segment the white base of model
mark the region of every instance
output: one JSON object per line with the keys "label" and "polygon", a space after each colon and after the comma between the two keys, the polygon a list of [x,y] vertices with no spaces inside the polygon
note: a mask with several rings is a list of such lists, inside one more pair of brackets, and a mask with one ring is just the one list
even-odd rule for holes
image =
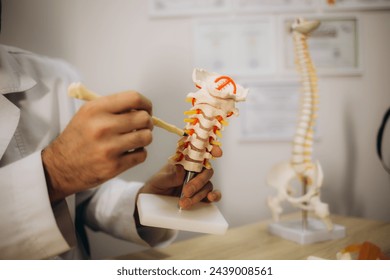
{"label": "white base of model", "polygon": [[315,243],[323,241],[343,238],[346,234],[345,227],[340,225],[334,224],[333,230],[329,231],[321,220],[316,219],[312,218],[308,218],[307,221],[306,228],[303,224],[302,219],[295,220],[283,221],[272,223],[268,227],[269,232],[282,238],[296,242],[300,244],[308,244]]}
{"label": "white base of model", "polygon": [[190,210],[179,210],[178,203],[178,198],[169,196],[150,194],[140,194],[137,203],[138,211],[141,225],[179,230],[223,235],[228,228],[228,224],[219,210],[214,204],[201,202],[195,205]]}

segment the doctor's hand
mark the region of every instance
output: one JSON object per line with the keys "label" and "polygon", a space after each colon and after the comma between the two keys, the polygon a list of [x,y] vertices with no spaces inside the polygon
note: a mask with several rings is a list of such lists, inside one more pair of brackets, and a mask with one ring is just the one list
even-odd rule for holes
{"label": "doctor's hand", "polygon": [[129,91],[99,98],[85,103],[75,115],[63,132],[42,152],[42,159],[46,175],[46,179],[49,189],[49,195],[52,202],[57,201],[67,196],[96,186],[116,176],[126,170],[144,161],[147,155],[145,147],[152,142],[152,133],[153,125],[151,117],[152,113],[152,105],[150,101],[139,93],[133,91]]}
{"label": "doctor's hand", "polygon": [[[163,168],[146,182],[144,186],[140,189],[139,193],[147,193],[176,196],[180,196],[185,174],[184,168],[180,165],[166,164]],[[188,209],[195,204],[201,201],[212,202],[218,202],[221,198],[221,194],[218,190],[213,190],[213,185],[210,180],[214,172],[212,169],[205,169],[183,186],[183,196],[179,201],[179,206],[184,209]],[[215,145],[212,151],[213,157],[218,157],[222,156],[222,152],[220,148]]]}

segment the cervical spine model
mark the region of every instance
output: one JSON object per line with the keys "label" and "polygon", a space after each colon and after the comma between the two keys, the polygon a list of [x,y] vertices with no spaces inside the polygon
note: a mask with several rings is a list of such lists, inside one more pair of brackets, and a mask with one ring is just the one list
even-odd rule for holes
{"label": "cervical spine model", "polygon": [[[325,224],[328,230],[332,230],[333,226],[329,218],[329,212],[328,205],[320,201],[320,190],[323,180],[323,175],[322,168],[317,160],[314,164],[312,160],[313,132],[318,106],[318,102],[317,75],[309,53],[307,42],[308,35],[319,26],[320,21],[306,21],[302,19],[296,19],[292,25],[293,38],[295,49],[296,65],[301,76],[302,88],[302,95],[300,113],[298,124],[293,143],[292,157],[290,162],[283,162],[273,167],[267,177],[267,183],[276,188],[278,192],[276,196],[268,199],[268,204],[273,214],[273,218],[278,221],[282,210],[281,203],[285,200],[297,207],[303,210],[312,212],[320,218]],[[301,196],[293,196],[291,182],[295,177],[303,185],[306,192]]]}
{"label": "cervical spine model", "polygon": [[238,115],[238,109],[234,107],[236,102],[245,100],[248,90],[235,83],[229,76],[222,76],[216,73],[210,73],[201,69],[194,69],[192,79],[199,91],[187,94],[187,101],[191,102],[193,106],[189,111],[183,112],[189,117],[183,120],[187,123],[185,130],[188,136],[181,138],[178,142],[176,154],[169,159],[173,164],[181,164],[185,170],[193,172],[199,172],[204,168],[210,169],[211,167],[209,160],[212,157],[210,153],[213,145],[221,145],[217,140],[221,137],[221,132],[228,123],[226,119],[232,115]]}

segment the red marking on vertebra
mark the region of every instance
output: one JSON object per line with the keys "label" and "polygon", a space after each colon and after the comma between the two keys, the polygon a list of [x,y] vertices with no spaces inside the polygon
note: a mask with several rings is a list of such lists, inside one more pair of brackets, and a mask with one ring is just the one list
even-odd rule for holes
{"label": "red marking on vertebra", "polygon": [[224,82],[215,89],[220,90],[222,89],[229,84],[232,84],[233,86],[233,93],[236,94],[236,85],[232,78],[231,78],[227,76],[222,76],[218,77],[215,81],[215,83],[219,82],[220,80],[225,79],[226,81]]}
{"label": "red marking on vertebra", "polygon": [[233,115],[233,112],[229,112],[227,115],[227,117],[229,117]]}
{"label": "red marking on vertebra", "polygon": [[177,162],[180,162],[184,157],[183,153],[182,155],[181,153],[177,160]]}
{"label": "red marking on vertebra", "polygon": [[194,85],[199,89],[203,88],[202,87],[196,84]]}

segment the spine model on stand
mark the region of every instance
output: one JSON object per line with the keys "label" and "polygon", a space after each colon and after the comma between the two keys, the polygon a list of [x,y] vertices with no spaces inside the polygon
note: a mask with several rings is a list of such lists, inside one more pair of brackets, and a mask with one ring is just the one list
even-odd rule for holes
{"label": "spine model on stand", "polygon": [[[320,21],[306,21],[302,19],[296,19],[291,27],[295,50],[295,60],[298,72],[300,73],[302,88],[299,118],[293,142],[292,155],[290,162],[283,162],[274,166],[267,177],[267,183],[278,191],[276,196],[268,199],[268,204],[272,212],[274,220],[279,220],[279,217],[283,210],[281,204],[284,200],[307,212],[312,212],[322,220],[330,231],[334,227],[329,218],[329,212],[328,205],[320,201],[320,190],[323,180],[323,173],[319,161],[313,162],[312,158],[315,121],[317,117],[316,113],[318,109],[318,101],[317,74],[311,58],[307,42],[309,34],[319,26]],[[295,178],[302,185],[303,193],[301,196],[294,193],[291,183]]]}
{"label": "spine model on stand", "polygon": [[183,120],[187,123],[184,130],[187,135],[179,140],[177,146],[176,154],[169,159],[174,164],[181,164],[186,171],[198,173],[204,168],[210,169],[211,150],[213,145],[221,145],[218,140],[221,136],[221,132],[228,123],[227,118],[233,115],[238,115],[238,110],[235,106],[236,102],[245,100],[248,90],[235,83],[230,77],[208,72],[201,69],[195,69],[193,73],[193,81],[198,90],[187,95],[187,101],[191,103],[193,107],[188,111],[183,113],[188,116]]}

